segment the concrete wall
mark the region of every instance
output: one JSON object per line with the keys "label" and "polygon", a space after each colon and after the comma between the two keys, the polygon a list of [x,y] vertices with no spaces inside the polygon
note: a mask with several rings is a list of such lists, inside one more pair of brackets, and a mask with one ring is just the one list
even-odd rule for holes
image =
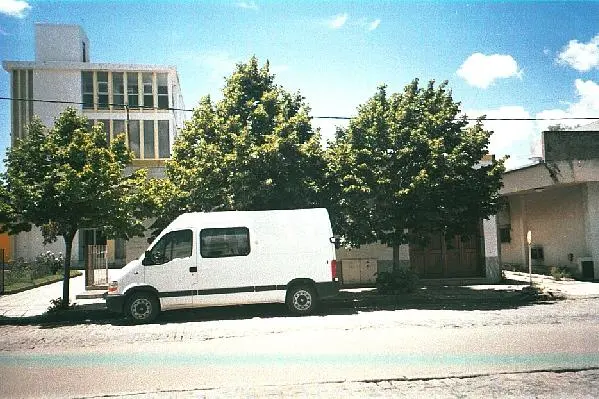
{"label": "concrete wall", "polygon": [[35,58],[37,62],[58,61],[83,62],[83,43],[85,43],[87,58],[89,62],[89,41],[85,33],[80,26],[74,25],[36,24],[35,29],[36,43],[35,54]]}
{"label": "concrete wall", "polygon": [[[377,268],[379,272],[386,271],[391,271],[393,267],[393,249],[389,246],[378,243],[363,245],[359,248],[341,248],[336,250],[336,257],[342,268],[344,259],[377,259]],[[401,245],[399,254],[400,266],[405,268],[409,267],[409,245]]]}
{"label": "concrete wall", "polygon": [[[567,266],[576,269],[576,259],[580,257],[589,256],[585,228],[585,210],[583,206],[583,184],[546,189],[540,192],[532,192],[508,197],[510,209],[511,243],[501,243],[501,252],[502,262],[523,265],[527,265],[528,251],[526,240],[527,231],[531,230],[533,245],[542,245],[544,253],[544,265],[548,267],[555,266]],[[573,261],[569,261],[568,254],[573,254]]]}
{"label": "concrete wall", "polygon": [[583,190],[583,210],[585,218],[585,228],[587,251],[589,257],[592,257],[594,265],[594,275],[595,279],[599,279],[599,183],[595,182],[588,182]]}
{"label": "concrete wall", "polygon": [[[48,251],[52,252],[56,254],[62,253],[64,255],[66,252],[63,238],[60,235],[55,242],[48,244],[43,244],[43,237],[39,227],[33,226],[31,231],[21,233],[13,237],[13,242],[14,248],[13,259],[20,258],[24,259],[26,261],[31,261],[37,256]],[[77,251],[78,236],[76,236],[73,243],[73,251],[71,259],[76,262],[78,256]]]}
{"label": "concrete wall", "polygon": [[[77,103],[81,102],[81,73],[77,70],[67,70],[39,69],[33,71],[33,94],[35,99],[48,100],[57,100]],[[33,112],[39,117],[44,125],[50,128],[54,125],[54,121],[68,106],[81,109],[80,105],[35,102]]]}
{"label": "concrete wall", "polygon": [[485,269],[485,277],[491,282],[498,282],[501,278],[501,256],[498,237],[498,228],[496,215],[482,221],[483,229]]}

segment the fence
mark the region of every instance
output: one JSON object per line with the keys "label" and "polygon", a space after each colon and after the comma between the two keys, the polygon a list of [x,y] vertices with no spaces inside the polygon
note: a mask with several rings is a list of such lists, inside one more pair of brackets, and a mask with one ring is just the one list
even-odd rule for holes
{"label": "fence", "polygon": [[87,245],[86,270],[86,287],[95,288],[103,288],[107,286],[108,282],[108,270],[107,249],[106,245]]}
{"label": "fence", "polygon": [[4,253],[4,249],[0,247],[0,294],[4,294],[4,278],[5,268]]}

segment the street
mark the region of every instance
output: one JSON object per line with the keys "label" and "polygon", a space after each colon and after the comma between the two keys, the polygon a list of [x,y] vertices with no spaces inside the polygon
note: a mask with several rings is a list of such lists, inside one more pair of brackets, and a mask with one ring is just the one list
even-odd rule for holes
{"label": "street", "polygon": [[[82,323],[33,324],[0,326],[0,397],[123,395],[137,393],[156,395],[169,392],[174,396],[252,396],[285,395],[335,396],[341,391],[351,396],[415,395],[422,390],[441,397],[467,396],[527,396],[533,392],[519,391],[517,380],[528,381],[544,396],[598,396],[599,344],[599,299],[580,299],[495,310],[382,310],[328,309],[320,315],[308,317],[288,317],[282,307],[275,305],[170,312],[163,314],[155,324],[130,326],[120,319],[91,319]],[[453,389],[434,391],[452,385]]]}

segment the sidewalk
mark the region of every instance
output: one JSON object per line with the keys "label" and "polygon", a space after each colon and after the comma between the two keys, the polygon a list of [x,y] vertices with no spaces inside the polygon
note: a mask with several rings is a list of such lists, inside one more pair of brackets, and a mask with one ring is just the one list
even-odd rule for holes
{"label": "sidewalk", "polygon": [[[47,310],[50,305],[50,300],[62,297],[63,282],[58,282],[35,288],[18,293],[5,295],[0,296],[0,316],[9,317],[30,317],[42,315]],[[70,278],[69,291],[70,303],[77,303],[78,305],[105,304],[105,300],[101,298],[89,299],[76,299],[77,295],[85,292],[85,275]],[[110,276],[112,278],[121,270],[109,270]]]}
{"label": "sidewalk", "polygon": [[[508,283],[498,284],[484,284],[449,286],[438,283],[427,284],[411,294],[391,295],[379,295],[374,288],[342,289],[338,297],[329,302],[337,306],[348,307],[374,307],[391,304],[406,303],[428,305],[432,303],[469,303],[505,301],[517,301],[524,297],[525,289],[528,285],[529,278],[528,274],[515,272],[505,271]],[[62,282],[55,283],[14,294],[0,296],[0,316],[15,318],[39,316],[46,312],[50,304],[50,300],[62,297]],[[533,283],[552,298],[567,298],[571,299],[590,298],[599,298],[599,283],[575,281],[556,281],[551,277],[533,274]],[[83,275],[70,279],[70,302],[79,305],[84,305],[88,309],[103,309],[105,305],[104,298],[76,299],[77,295],[85,292],[85,281]],[[114,279],[122,270],[110,270],[110,279]]]}
{"label": "sidewalk", "polygon": [[[546,292],[555,294],[555,295],[571,299],[588,298],[599,298],[599,282],[588,282],[573,280],[567,280],[555,281],[552,277],[544,275],[532,274],[533,284]],[[529,281],[529,275],[528,273],[504,271],[507,279],[517,281],[528,283]]]}

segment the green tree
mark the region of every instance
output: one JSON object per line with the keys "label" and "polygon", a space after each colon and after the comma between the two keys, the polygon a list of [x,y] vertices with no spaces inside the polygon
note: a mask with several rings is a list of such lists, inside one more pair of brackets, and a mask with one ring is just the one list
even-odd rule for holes
{"label": "green tree", "polygon": [[338,129],[336,140],[327,150],[328,178],[328,191],[336,205],[332,213],[335,231],[341,233],[349,243],[356,246],[380,241],[394,247],[394,268],[398,267],[398,249],[400,244],[411,242],[422,242],[431,231],[441,231],[448,236],[473,233],[475,222],[496,212],[504,160],[494,160],[488,164],[479,163],[488,152],[489,138],[492,132],[483,130],[482,119],[470,126],[465,116],[460,117],[459,103],[455,102],[447,88],[447,81],[436,87],[433,80],[424,89],[416,79],[399,93],[388,95],[385,86],[379,87],[375,95],[358,108],[358,114],[345,129]]}
{"label": "green tree", "polygon": [[74,109],[68,108],[56,120],[53,129],[47,129],[36,117],[28,127],[26,137],[8,150],[5,162],[6,172],[2,175],[4,203],[0,212],[2,228],[13,234],[30,230],[33,224],[41,228],[45,243],[52,242],[62,235],[65,245],[64,278],[62,304],[67,307],[69,299],[69,277],[73,238],[80,228],[100,228],[109,237],[126,238],[143,233],[144,228],[141,222],[146,214],[145,204],[151,203],[143,189],[145,185],[145,170],[140,170],[124,177],[125,167],[132,161],[132,154],[127,148],[122,135],[114,139],[109,146],[101,126],[88,127],[88,118],[78,115]]}
{"label": "green tree", "polygon": [[310,108],[299,93],[291,94],[274,83],[274,75],[270,73],[268,62],[260,68],[255,56],[246,63],[238,64],[234,73],[226,80],[222,100],[214,103],[209,96],[203,98],[175,142],[172,157],[166,164],[167,182],[155,181],[155,193],[166,192],[169,199],[161,201],[155,227],[162,227],[178,213],[188,211],[208,211],[216,209],[245,210],[284,209],[314,206],[320,203],[320,189],[324,175],[323,150],[320,144],[320,135],[311,128]]}

